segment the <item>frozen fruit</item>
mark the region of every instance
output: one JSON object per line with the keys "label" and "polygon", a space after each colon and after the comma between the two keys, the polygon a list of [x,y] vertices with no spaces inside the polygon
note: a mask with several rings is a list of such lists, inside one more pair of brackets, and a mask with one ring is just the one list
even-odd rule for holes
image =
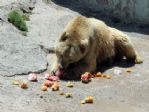
{"label": "frozen fruit", "polygon": [[46,86],[42,86],[41,89],[43,91],[47,91],[48,87]]}
{"label": "frozen fruit", "polygon": [[90,81],[91,81],[91,73],[87,72],[85,72],[82,76],[81,74],[81,78],[82,82],[87,83]]}
{"label": "frozen fruit", "polygon": [[19,86],[23,89],[27,89],[28,87],[27,83],[24,83],[24,82]]}
{"label": "frozen fruit", "polygon": [[35,73],[30,73],[28,77],[28,80],[33,81],[37,81],[37,74]]}
{"label": "frozen fruit", "polygon": [[45,86],[50,87],[55,83],[53,81],[47,80],[42,84]]}
{"label": "frozen fruit", "polygon": [[54,83],[51,88],[53,92],[54,91],[58,91],[59,89],[59,83],[58,82],[54,82]]}
{"label": "frozen fruit", "polygon": [[85,98],[85,102],[88,103],[93,103],[93,97],[91,96],[89,96]]}

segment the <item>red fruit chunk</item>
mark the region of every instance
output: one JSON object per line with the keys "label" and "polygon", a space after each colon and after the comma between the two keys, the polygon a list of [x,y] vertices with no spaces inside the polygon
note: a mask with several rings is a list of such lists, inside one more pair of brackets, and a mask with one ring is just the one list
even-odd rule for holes
{"label": "red fruit chunk", "polygon": [[58,81],[59,79],[59,77],[57,76],[51,76],[53,75],[49,76],[48,80],[49,79],[51,81]]}
{"label": "red fruit chunk", "polygon": [[33,81],[37,81],[37,74],[35,73],[30,73],[28,77],[28,80]]}
{"label": "red fruit chunk", "polygon": [[82,82],[87,83],[91,80],[91,76],[92,76],[89,72],[85,72],[81,77]]}

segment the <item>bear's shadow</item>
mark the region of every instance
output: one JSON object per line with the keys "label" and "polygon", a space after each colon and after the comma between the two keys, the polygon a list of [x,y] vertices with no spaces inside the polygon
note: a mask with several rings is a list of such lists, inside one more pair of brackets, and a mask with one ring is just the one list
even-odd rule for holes
{"label": "bear's shadow", "polygon": [[[100,72],[102,73],[106,71],[115,67],[126,68],[128,68],[133,66],[136,64],[133,62],[129,62],[124,59],[120,60],[114,60],[112,63],[108,61],[106,61],[102,63],[97,65],[97,69],[96,69],[95,73]],[[69,77],[65,78],[62,78],[62,80],[67,81],[71,80],[72,82],[72,80],[75,81],[80,81],[81,77],[81,76],[78,78],[74,76],[71,76],[69,73]]]}
{"label": "bear's shadow", "polygon": [[97,65],[96,73],[97,72],[101,72],[102,73],[109,69],[116,67],[125,68],[131,67],[135,65],[135,63],[133,62],[129,62],[123,59],[122,60],[116,61],[115,61],[112,63],[111,63],[107,61],[108,62],[104,62],[102,63]]}

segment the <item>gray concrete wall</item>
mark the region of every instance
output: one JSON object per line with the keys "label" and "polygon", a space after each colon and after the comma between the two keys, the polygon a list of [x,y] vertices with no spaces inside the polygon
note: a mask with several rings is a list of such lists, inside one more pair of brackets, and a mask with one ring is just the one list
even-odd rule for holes
{"label": "gray concrete wall", "polygon": [[[88,8],[92,10],[99,11],[100,11],[106,15],[118,18],[123,21],[127,23],[131,23],[132,22],[134,23],[149,24],[149,0],[75,0],[76,1],[75,2],[80,2],[80,5],[86,6],[86,8]],[[73,0],[68,0],[73,2],[74,2]]]}

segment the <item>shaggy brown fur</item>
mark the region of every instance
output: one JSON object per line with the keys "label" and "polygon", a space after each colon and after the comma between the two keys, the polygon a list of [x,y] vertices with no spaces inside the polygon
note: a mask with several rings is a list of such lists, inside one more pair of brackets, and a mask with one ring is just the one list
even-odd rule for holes
{"label": "shaggy brown fur", "polygon": [[88,71],[89,72],[95,72],[97,63],[100,63],[108,59],[119,58],[127,57],[125,58],[128,60],[134,60],[135,63],[142,63],[142,61],[140,57],[136,51],[134,49],[129,37],[122,32],[114,28],[112,28],[108,26],[102,21],[98,20],[94,18],[88,18],[81,16],[75,18],[71,21],[68,24],[65,28],[60,38],[56,47],[56,53],[57,59],[54,64],[52,70],[53,75],[57,70],[63,69],[65,70],[65,76],[70,76],[70,78],[74,78],[72,77],[75,76],[80,77],[81,74]]}

